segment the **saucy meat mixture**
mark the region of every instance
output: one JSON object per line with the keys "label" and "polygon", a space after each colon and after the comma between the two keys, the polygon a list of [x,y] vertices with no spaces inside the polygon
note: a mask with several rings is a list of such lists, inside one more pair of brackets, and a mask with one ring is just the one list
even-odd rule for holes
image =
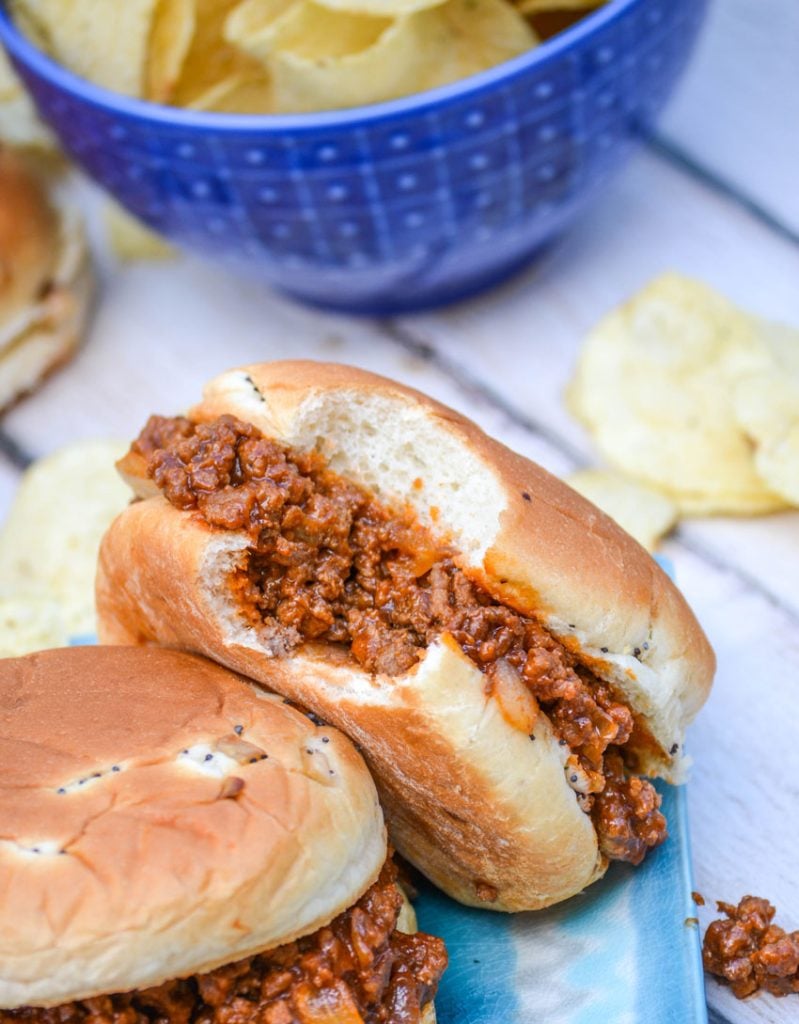
{"label": "saucy meat mixture", "polygon": [[422,1011],[434,997],[448,959],[442,940],[422,933],[408,935],[395,930],[403,899],[396,885],[397,868],[388,860],[376,883],[350,909],[310,936],[204,974],[168,982],[153,988],[83,1000],[51,1008],[26,1007],[0,1011],[0,1024],[330,1024],[420,1024]]}
{"label": "saucy meat mixture", "polygon": [[248,532],[251,547],[247,564],[230,581],[252,625],[278,627],[286,650],[307,640],[341,644],[366,671],[397,676],[414,666],[430,643],[447,631],[471,660],[486,673],[489,688],[501,674],[521,680],[549,718],[561,743],[570,749],[566,774],[584,810],[592,815],[605,856],[638,864],[666,835],[666,822],[659,810],[660,797],[648,781],[627,775],[623,752],[637,726],[628,707],[536,621],[500,603],[456,566],[452,552],[409,516],[388,509],[360,487],[329,470],[320,454],[292,452],[231,415],[206,423],[153,416],[131,449],[146,460],[147,471],[174,507],[198,511],[210,526]]}
{"label": "saucy meat mixture", "polygon": [[718,901],[717,907],[726,917],[715,921],[708,926],[703,943],[703,959],[705,970],[728,982],[734,994],[741,999],[763,989],[777,996],[799,993],[799,931],[789,933],[772,923],[776,910],[766,899],[745,895],[737,906]]}

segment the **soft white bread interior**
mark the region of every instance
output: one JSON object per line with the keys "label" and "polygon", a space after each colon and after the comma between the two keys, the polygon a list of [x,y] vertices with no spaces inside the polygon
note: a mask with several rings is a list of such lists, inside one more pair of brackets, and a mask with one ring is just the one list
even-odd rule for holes
{"label": "soft white bread interior", "polygon": [[82,226],[74,216],[57,208],[49,199],[44,183],[21,156],[0,142],[0,410],[34,387],[47,373],[69,357],[81,340],[90,309],[93,292],[93,276]]}
{"label": "soft white bread interior", "polygon": [[375,789],[363,762],[344,735],[318,726],[284,702],[206,660],[174,651],[136,648],[70,648],[0,662],[0,819],[3,828],[0,843],[0,1007],[52,1006],[75,999],[145,987],[214,968],[312,932],[352,905],[375,879],[386,857],[385,831]]}
{"label": "soft white bread interior", "polygon": [[[239,615],[225,584],[226,575],[246,558],[246,536],[210,530],[198,516],[174,510],[159,496],[130,507],[109,531],[101,555],[97,594],[101,635],[110,642],[164,642],[199,650],[279,689],[346,731],[361,745],[376,776],[397,848],[446,890],[465,902],[512,910],[550,905],[580,890],[603,871],[593,828],[563,777],[564,754],[541,715],[532,741],[504,718],[495,699],[485,695],[483,674],[446,638],[430,647],[418,665],[401,677],[373,677],[330,649],[305,647],[286,658],[275,631],[250,629]],[[685,727],[707,696],[714,668],[713,653],[686,602],[649,555],[605,515],[547,472],[486,436],[467,419],[408,388],[348,367],[292,361],[230,370],[211,382],[191,416],[200,421],[231,413],[295,450],[319,449],[333,469],[364,486],[389,505],[411,506],[422,523],[457,547],[457,563],[501,601],[536,618],[620,692],[649,729],[654,742],[637,752],[643,769],[674,778],[679,774],[679,749]],[[136,458],[125,461],[125,473],[139,496],[155,494]]]}

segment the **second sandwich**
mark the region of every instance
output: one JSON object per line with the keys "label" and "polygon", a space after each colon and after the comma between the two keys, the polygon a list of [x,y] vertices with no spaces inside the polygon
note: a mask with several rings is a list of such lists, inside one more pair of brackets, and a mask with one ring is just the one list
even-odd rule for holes
{"label": "second sandwich", "polygon": [[207,660],[174,651],[137,648],[72,647],[0,661],[0,821],[0,1024],[434,1024],[433,997],[448,958],[440,939],[415,933],[413,914],[396,883],[396,869],[386,857],[386,835],[375,789],[362,760],[346,738]]}

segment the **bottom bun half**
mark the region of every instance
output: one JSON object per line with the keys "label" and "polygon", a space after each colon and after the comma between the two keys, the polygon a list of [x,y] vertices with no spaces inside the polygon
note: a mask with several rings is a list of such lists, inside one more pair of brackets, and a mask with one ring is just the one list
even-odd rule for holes
{"label": "bottom bun half", "polygon": [[543,908],[572,896],[600,876],[605,868],[591,819],[581,810],[564,774],[564,754],[544,716],[539,716],[532,737],[507,722],[496,700],[485,693],[485,676],[446,638],[432,645],[412,671],[398,677],[371,676],[327,646],[281,655],[274,637],[243,623],[226,582],[230,573],[244,558],[248,541],[241,535],[211,531],[200,519],[175,510],[161,497],[134,503],[114,522],[102,546],[97,585],[99,631],[103,643],[155,643],[201,652],[301,704],[349,735],[360,747],[376,779],[395,847],[444,891],[465,904],[509,911]]}

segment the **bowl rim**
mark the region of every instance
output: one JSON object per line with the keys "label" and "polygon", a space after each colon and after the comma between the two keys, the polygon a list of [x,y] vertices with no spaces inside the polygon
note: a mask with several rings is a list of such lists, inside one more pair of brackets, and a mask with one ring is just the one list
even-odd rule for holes
{"label": "bowl rim", "polygon": [[425,113],[442,104],[475,96],[499,84],[505,84],[537,67],[543,67],[632,9],[646,4],[649,0],[611,0],[589,12],[571,26],[523,54],[476,74],[439,87],[388,101],[328,111],[281,114],[240,114],[210,111],[199,111],[156,103],[119,93],[97,85],[69,70],[36,46],[13,22],[6,0],[0,0],[0,41],[11,58],[60,90],[77,96],[84,102],[129,118],[156,122],[179,128],[229,133],[245,132],[278,133],[286,130],[303,131],[342,128]]}

